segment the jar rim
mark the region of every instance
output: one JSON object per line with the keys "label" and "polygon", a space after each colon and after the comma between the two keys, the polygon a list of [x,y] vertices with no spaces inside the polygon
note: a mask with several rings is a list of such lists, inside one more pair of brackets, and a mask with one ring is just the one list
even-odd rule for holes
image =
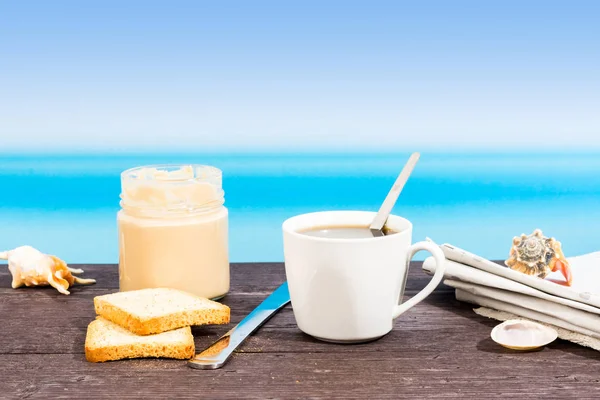
{"label": "jar rim", "polygon": [[[179,164],[173,163],[165,163],[163,164],[152,164],[134,167],[126,170],[121,173],[121,179],[126,179],[134,177],[133,173],[146,169],[153,169],[167,171],[180,169],[184,167],[191,167],[194,172],[194,176],[191,178],[173,178],[169,177],[160,179],[161,181],[170,182],[180,182],[202,180],[209,178],[222,178],[222,170],[216,167],[204,164],[184,163]],[[207,171],[207,173],[200,177],[195,175],[198,169],[202,169],[203,171]],[[156,180],[156,178],[153,178],[141,176],[136,176],[137,179]]]}
{"label": "jar rim", "polygon": [[222,186],[222,171],[218,168],[213,166],[200,164],[156,164],[152,165],[140,166],[126,170],[121,173],[121,208],[131,213],[148,214],[161,214],[165,213],[176,214],[193,214],[207,212],[222,206],[224,202],[224,192]]}

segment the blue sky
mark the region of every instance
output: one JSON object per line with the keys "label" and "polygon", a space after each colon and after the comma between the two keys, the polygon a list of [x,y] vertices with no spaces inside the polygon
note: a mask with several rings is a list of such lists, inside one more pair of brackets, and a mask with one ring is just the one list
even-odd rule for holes
{"label": "blue sky", "polygon": [[339,1],[227,1],[213,2],[191,1],[24,1],[0,2],[0,147],[10,150],[62,150],[77,149],[108,150],[187,149],[356,149],[424,148],[459,149],[475,147],[536,150],[544,148],[571,149],[600,147],[600,32],[597,22],[600,1],[421,1],[417,2]]}

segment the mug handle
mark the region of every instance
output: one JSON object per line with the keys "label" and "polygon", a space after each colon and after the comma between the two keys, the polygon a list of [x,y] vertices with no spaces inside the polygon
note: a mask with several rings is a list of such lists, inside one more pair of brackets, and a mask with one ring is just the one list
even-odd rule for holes
{"label": "mug handle", "polygon": [[[422,250],[428,251],[434,257],[436,265],[434,275],[428,284],[418,293],[405,302],[394,307],[393,316],[394,320],[396,318],[426,298],[439,285],[443,278],[445,270],[445,263],[446,259],[441,249],[437,245],[424,241],[413,244],[409,249],[407,260],[406,274],[404,280],[404,284],[405,284],[411,259],[418,252]],[[402,297],[404,291],[402,287],[400,294]],[[397,301],[401,301],[401,298]]]}

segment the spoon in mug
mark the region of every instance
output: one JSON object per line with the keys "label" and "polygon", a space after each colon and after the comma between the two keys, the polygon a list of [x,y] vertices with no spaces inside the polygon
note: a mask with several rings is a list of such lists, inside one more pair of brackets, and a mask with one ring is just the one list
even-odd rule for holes
{"label": "spoon in mug", "polygon": [[386,222],[398,198],[413,170],[420,157],[419,153],[415,152],[410,157],[386,197],[369,228],[374,237],[383,236],[385,235],[383,229]]}

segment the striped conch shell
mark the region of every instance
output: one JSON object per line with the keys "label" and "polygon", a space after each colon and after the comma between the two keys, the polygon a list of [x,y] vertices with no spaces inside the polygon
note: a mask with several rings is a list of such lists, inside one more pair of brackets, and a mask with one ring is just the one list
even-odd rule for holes
{"label": "striped conch shell", "polygon": [[523,234],[519,237],[514,237],[509,259],[504,263],[509,267],[514,270],[522,272],[528,275],[544,278],[551,272],[560,271],[565,278],[566,282],[557,282],[570,286],[572,282],[572,276],[569,264],[562,251],[560,242],[553,238],[549,238],[544,236],[541,230],[537,229],[532,234],[528,235]]}
{"label": "striped conch shell", "polygon": [[12,275],[12,288],[17,288],[23,286],[43,286],[50,285],[63,294],[70,295],[68,288],[76,283],[85,285],[95,283],[95,279],[85,279],[73,276],[84,272],[83,270],[69,268],[64,261],[55,256],[45,254],[30,246],[22,246],[8,251],[0,252],[0,259],[8,260],[8,268]]}

